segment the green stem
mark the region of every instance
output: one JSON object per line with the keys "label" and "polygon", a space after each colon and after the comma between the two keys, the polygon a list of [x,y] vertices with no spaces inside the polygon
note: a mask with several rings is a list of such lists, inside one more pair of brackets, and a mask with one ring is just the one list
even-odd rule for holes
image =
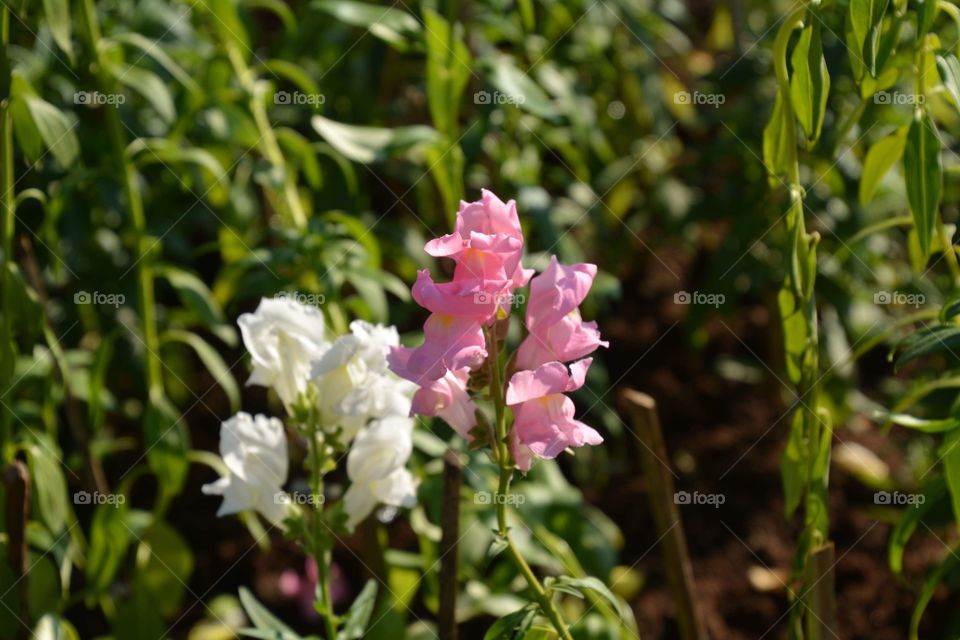
{"label": "green stem", "polygon": [[[792,31],[802,27],[809,3],[801,0],[790,12],[779,29],[774,45],[774,60],[786,143],[788,182],[790,202],[786,220],[789,263],[787,281],[793,294],[794,309],[802,316],[804,327],[804,344],[800,352],[801,370],[794,392],[803,401],[796,410],[801,412],[803,441],[807,447],[806,485],[803,498],[804,526],[798,545],[795,569],[803,582],[808,582],[807,569],[811,564],[812,554],[828,540],[829,524],[826,510],[829,475],[829,460],[832,429],[818,413],[819,361],[818,323],[815,294],[816,268],[816,246],[819,240],[819,234],[806,232],[803,197],[804,193],[800,180],[796,130],[797,126],[792,104],[787,63],[787,51]],[[791,637],[802,635],[801,608],[793,606],[791,610]],[[791,591],[791,601],[808,599],[804,588],[797,592]],[[805,615],[807,629],[815,629],[815,613]],[[859,104],[846,127],[852,126],[853,118],[861,108]],[[804,611],[813,612],[809,604]],[[846,135],[845,130],[839,139]]]}
{"label": "green stem", "polygon": [[321,498],[323,491],[324,442],[316,410],[310,409],[310,433],[312,462],[311,479],[312,503],[314,508],[313,546],[318,578],[317,595],[328,640],[337,640],[337,620],[333,610],[330,594],[330,536],[322,521],[324,502]]}
{"label": "green stem", "polygon": [[[0,191],[0,207],[2,211],[2,263],[0,267],[0,286],[3,316],[0,325],[0,386],[4,393],[10,389],[15,355],[12,324],[13,304],[9,273],[12,265],[13,238],[15,227],[15,200],[13,174],[13,139],[9,89],[11,83],[9,61],[7,57],[9,40],[10,10],[4,3],[0,13],[0,36],[2,51],[0,57],[4,76],[1,80],[4,94],[0,95]],[[12,436],[12,412],[5,405],[0,412],[0,459],[5,459],[6,446]]]}
{"label": "green stem", "polygon": [[498,340],[493,329],[485,331],[490,351],[491,372],[490,393],[496,412],[496,445],[498,452],[499,475],[498,494],[495,499],[499,535],[507,544],[507,551],[516,566],[534,592],[537,603],[561,638],[565,640],[572,640],[572,636],[551,598],[516,546],[510,535],[507,519],[506,504],[513,472],[513,468],[507,438],[507,430],[505,416],[505,406]]}
{"label": "green stem", "polygon": [[257,79],[232,37],[228,34],[223,34],[221,29],[221,38],[234,71],[243,89],[250,98],[249,107],[260,135],[258,145],[263,155],[273,166],[280,170],[284,178],[283,195],[292,223],[298,228],[305,228],[307,220],[292,173],[286,165],[283,154],[269,120],[265,105],[260,94],[257,90]]}
{"label": "green stem", "polygon": [[[135,237],[136,247],[136,270],[139,298],[139,310],[145,347],[146,381],[149,399],[153,402],[161,399],[164,394],[157,325],[155,311],[156,306],[154,288],[152,261],[149,255],[151,249],[148,241],[143,201],[136,179],[135,169],[126,153],[126,137],[118,109],[107,107],[103,109],[114,160],[121,176],[123,189]],[[118,85],[105,66],[99,47],[100,31],[93,0],[84,0],[82,15],[84,23],[83,31],[91,60],[91,67],[95,75],[99,91],[110,95],[118,93]]]}

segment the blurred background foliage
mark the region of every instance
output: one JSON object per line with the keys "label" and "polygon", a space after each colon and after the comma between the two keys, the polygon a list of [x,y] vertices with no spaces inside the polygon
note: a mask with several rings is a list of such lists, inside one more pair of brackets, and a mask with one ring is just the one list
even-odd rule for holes
{"label": "blurred background foliage", "polygon": [[[663,577],[645,558],[656,537],[639,509],[637,441],[614,409],[614,387],[644,384],[666,401],[668,435],[684,485],[750,492],[754,477],[732,485],[697,455],[719,422],[757,425],[724,441],[727,463],[747,455],[788,404],[779,381],[784,366],[774,297],[783,280],[785,195],[769,185],[761,143],[776,87],[770,57],[771,34],[792,3],[751,0],[515,0],[367,3],[354,0],[5,1],[0,84],[10,174],[3,177],[4,202],[16,211],[4,221],[0,382],[4,462],[25,459],[32,479],[26,581],[2,562],[0,637],[17,637],[19,616],[45,637],[226,638],[245,624],[235,594],[242,583],[275,604],[277,567],[303,567],[278,534],[214,519],[215,501],[198,493],[210,470],[191,464],[216,447],[217,426],[238,408],[241,393],[269,411],[265,394],[242,386],[247,374],[234,321],[265,295],[312,296],[337,331],[355,316],[414,330],[422,320],[406,286],[426,263],[422,242],[448,231],[459,199],[475,200],[481,186],[518,201],[532,265],[542,269],[550,253],[601,267],[584,316],[597,319],[612,345],[577,398],[585,419],[601,428],[608,442],[555,464],[540,464],[522,486],[535,536],[526,541],[528,556],[539,568],[599,576],[637,610],[641,632],[668,638],[676,629],[663,599]],[[910,120],[910,107],[861,99],[844,39],[848,2],[822,2],[824,54],[833,81],[820,145],[802,155],[811,227],[822,234],[819,268],[824,385],[840,438],[856,440],[880,406],[892,407],[917,380],[894,376],[885,351],[917,312],[932,320],[945,298],[944,264],[928,275],[911,255],[903,180],[895,170],[878,181],[873,197],[861,201],[863,158],[876,139]],[[428,638],[436,608],[440,451],[454,436],[439,423],[417,434],[422,503],[405,522],[370,527],[335,551],[347,592],[373,572],[392,587],[373,633]],[[494,480],[489,462],[473,454],[466,478],[466,523],[480,523],[462,543],[464,637],[480,637],[492,619],[518,608],[507,592],[515,577],[505,563],[486,561],[493,511],[469,499]],[[715,637],[753,637],[774,624],[786,598],[761,592],[749,614],[721,601],[738,593],[721,591],[705,601]],[[921,435],[873,447],[905,463],[873,485],[916,487],[934,456],[935,439]],[[941,90],[931,108],[942,125],[944,173],[943,216],[952,225],[956,218],[956,107]],[[566,604],[587,613],[577,638],[618,637],[608,611],[572,600]],[[695,556],[723,548],[724,527],[697,519],[689,531]],[[763,500],[723,515],[750,544],[751,509],[783,510],[767,492]],[[887,289],[924,293],[918,308],[878,307],[873,294]],[[4,555],[17,558],[15,524],[9,482],[4,493]],[[674,304],[682,290],[722,294],[719,307]],[[124,505],[89,505],[70,498],[82,491],[125,496]],[[937,29],[944,47],[958,38],[955,25],[942,17]],[[882,626],[895,631],[907,628],[901,602]],[[291,624],[309,631],[313,622],[287,603]],[[370,559],[389,546],[384,567]]]}

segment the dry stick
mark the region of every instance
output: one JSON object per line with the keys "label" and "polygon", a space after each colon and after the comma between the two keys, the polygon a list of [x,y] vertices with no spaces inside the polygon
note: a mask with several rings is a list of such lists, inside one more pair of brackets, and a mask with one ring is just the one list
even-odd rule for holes
{"label": "dry stick", "polygon": [[835,548],[833,542],[828,542],[812,551],[808,563],[806,584],[811,585],[810,592],[805,595],[805,600],[808,604],[812,615],[808,619],[808,637],[812,640],[825,640],[839,637],[837,623],[837,615],[835,593]]}
{"label": "dry stick", "polygon": [[28,569],[28,556],[26,536],[26,529],[29,516],[30,494],[30,486],[28,469],[22,461],[14,460],[4,469],[3,480],[7,496],[6,507],[6,519],[8,540],[7,555],[9,564],[12,569],[18,590],[19,609],[18,616],[20,623],[16,637],[21,640],[28,638],[31,631],[29,626]]}
{"label": "dry stick", "polygon": [[651,396],[631,389],[624,389],[620,394],[621,401],[629,413],[641,443],[641,461],[657,532],[660,537],[668,580],[675,601],[680,637],[684,640],[703,640],[707,638],[702,616],[696,603],[693,572],[679,511],[674,500],[674,486],[672,476],[664,461],[668,459],[655,401]]}
{"label": "dry stick", "polygon": [[460,494],[463,472],[463,463],[455,449],[449,448],[444,455],[444,463],[441,522],[442,526],[442,534],[439,551],[441,560],[440,574],[439,631],[439,640],[457,640],[456,603],[458,588],[458,560],[457,545],[459,538]]}

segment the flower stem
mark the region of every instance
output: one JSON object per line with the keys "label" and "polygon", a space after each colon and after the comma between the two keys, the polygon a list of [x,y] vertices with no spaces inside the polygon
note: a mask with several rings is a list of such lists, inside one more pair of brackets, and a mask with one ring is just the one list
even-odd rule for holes
{"label": "flower stem", "polygon": [[[0,54],[3,76],[0,81],[3,91],[0,97],[0,208],[2,212],[2,262],[0,266],[0,291],[2,295],[2,320],[0,326],[0,388],[6,390],[10,388],[13,368],[11,364],[15,358],[15,347],[13,343],[13,302],[9,273],[12,262],[13,240],[15,225],[15,205],[13,171],[13,141],[12,116],[10,112],[10,63],[7,57],[9,38],[10,10],[5,3],[0,12],[0,44],[3,50]],[[12,410],[4,406],[0,414],[0,457],[5,458],[6,446],[12,435]]]}
{"label": "flower stem", "polygon": [[319,426],[319,421],[316,410],[310,409],[310,444],[312,459],[311,479],[312,501],[314,507],[313,540],[314,559],[316,564],[318,580],[316,596],[324,623],[328,640],[337,640],[337,621],[334,613],[330,595],[330,577],[329,566],[331,557],[330,550],[330,536],[326,535],[322,521],[324,501],[319,498],[323,495],[323,487],[324,441]]}
{"label": "flower stem", "polygon": [[494,330],[487,330],[486,335],[490,353],[491,370],[490,395],[495,407],[496,417],[496,434],[497,440],[494,444],[498,451],[499,477],[498,494],[495,500],[499,535],[507,543],[507,550],[512,560],[535,594],[536,601],[561,638],[565,640],[572,640],[572,636],[551,598],[519,551],[510,535],[507,520],[506,504],[513,472],[513,468],[507,438],[503,385],[500,362],[499,343]]}

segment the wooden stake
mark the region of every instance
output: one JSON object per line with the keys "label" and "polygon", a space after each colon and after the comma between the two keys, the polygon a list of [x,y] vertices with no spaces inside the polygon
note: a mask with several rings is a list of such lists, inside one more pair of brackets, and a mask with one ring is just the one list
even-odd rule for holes
{"label": "wooden stake", "polygon": [[812,640],[835,640],[839,637],[837,625],[837,614],[835,594],[835,547],[833,542],[827,542],[811,552],[807,567],[807,585],[810,585],[805,599],[811,615],[807,617],[808,627],[808,637]]}
{"label": "wooden stake", "polygon": [[702,616],[696,601],[693,572],[679,511],[674,500],[675,492],[672,472],[667,465],[668,458],[655,401],[651,396],[626,388],[620,395],[620,400],[629,413],[641,443],[641,464],[648,487],[648,493],[655,524],[659,537],[669,584],[676,608],[678,626],[682,640],[703,640],[707,638]]}
{"label": "wooden stake", "polygon": [[441,563],[438,626],[440,640],[457,640],[458,634],[456,618],[456,601],[458,590],[458,553],[460,505],[460,488],[462,484],[463,464],[456,450],[450,448],[444,453],[444,464],[441,519],[442,533],[439,550]]}
{"label": "wooden stake", "polygon": [[15,460],[4,469],[3,480],[7,494],[6,507],[6,519],[8,540],[7,559],[15,577],[19,604],[18,618],[20,623],[16,637],[22,640],[28,638],[31,633],[29,612],[28,555],[26,533],[30,504],[30,481],[28,469],[22,461]]}

